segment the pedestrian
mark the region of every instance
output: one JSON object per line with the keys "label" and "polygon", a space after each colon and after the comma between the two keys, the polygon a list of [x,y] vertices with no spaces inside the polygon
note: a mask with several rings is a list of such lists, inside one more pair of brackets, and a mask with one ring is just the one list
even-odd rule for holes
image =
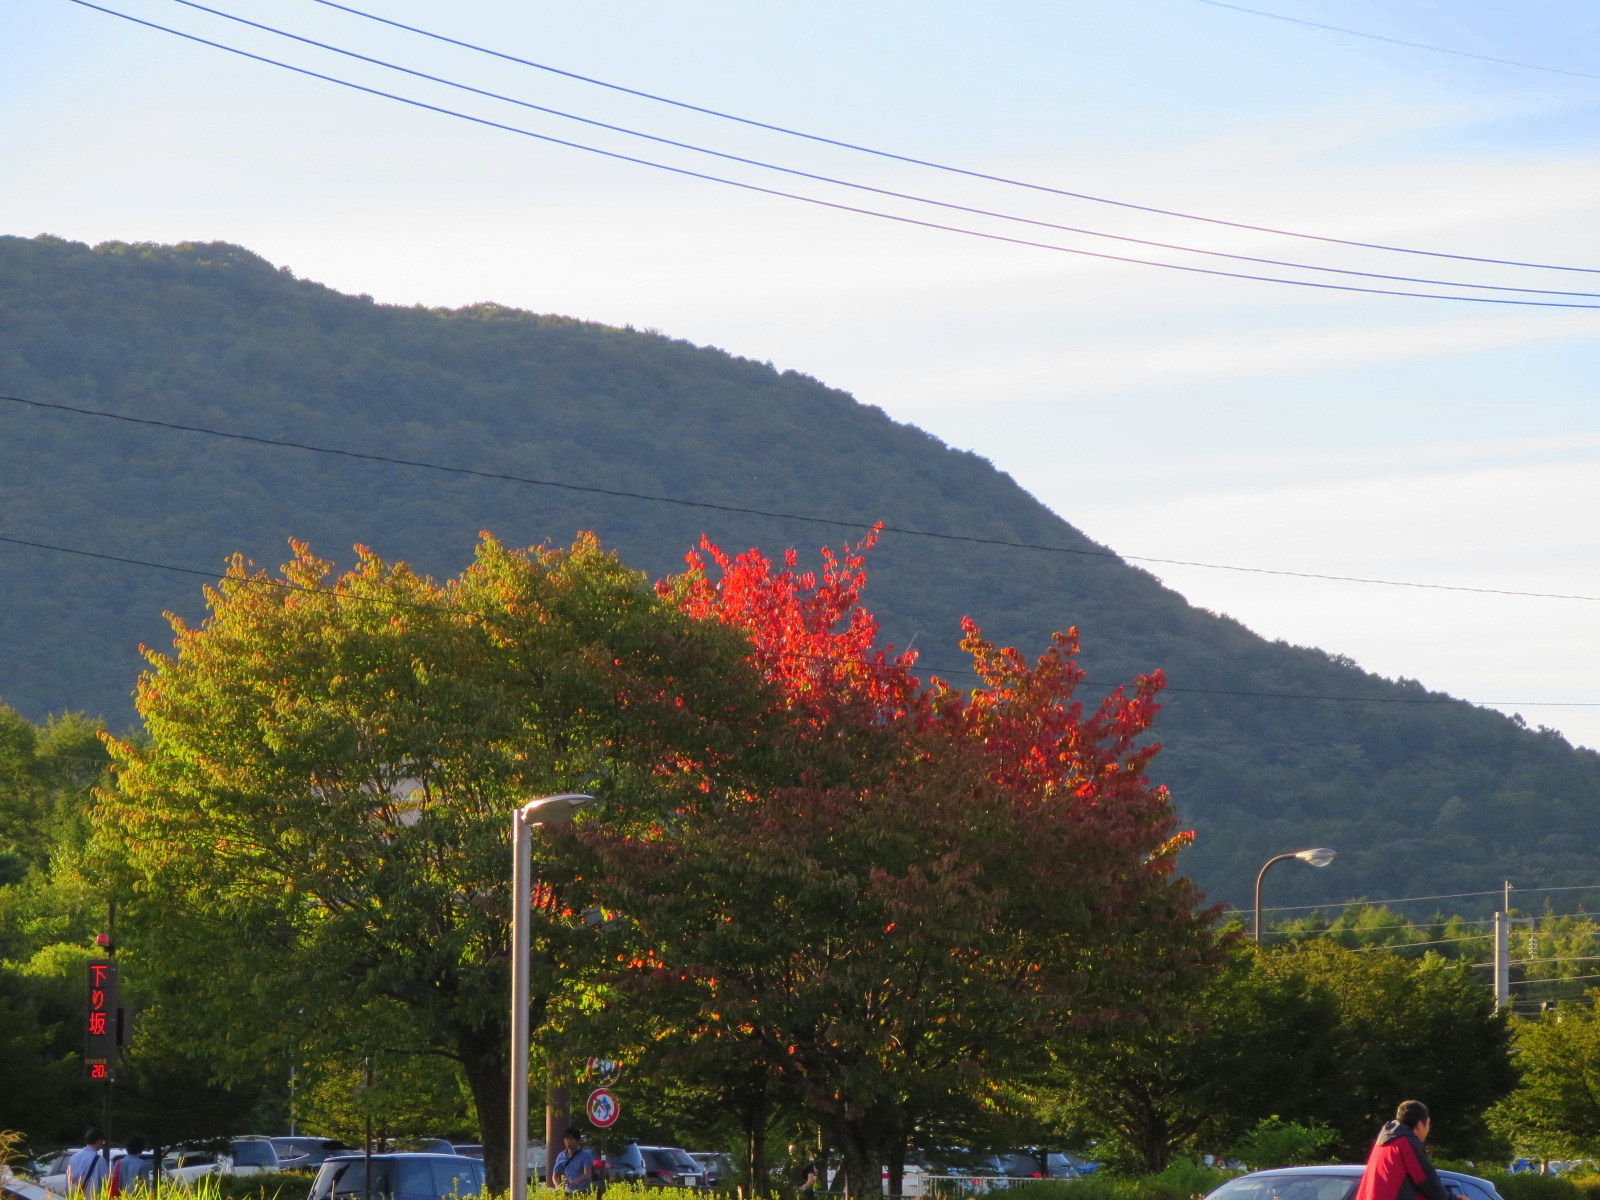
{"label": "pedestrian", "polygon": [[813,1163],[806,1163],[797,1172],[797,1200],[816,1200],[818,1189],[818,1167]]}
{"label": "pedestrian", "polygon": [[142,1187],[147,1189],[151,1186],[153,1177],[153,1163],[142,1156],[146,1147],[142,1138],[135,1136],[128,1138],[125,1155],[112,1166],[109,1195],[120,1196]]}
{"label": "pedestrian", "polygon": [[583,1146],[580,1132],[575,1128],[569,1128],[563,1138],[564,1149],[557,1155],[551,1171],[550,1184],[569,1192],[587,1192],[593,1185],[593,1153]]}
{"label": "pedestrian", "polygon": [[1398,1106],[1396,1117],[1381,1129],[1370,1153],[1353,1200],[1453,1200],[1441,1181],[1423,1145],[1431,1130],[1431,1118],[1427,1107],[1421,1101],[1405,1100]]}
{"label": "pedestrian", "polygon": [[75,1152],[68,1161],[65,1173],[66,1189],[69,1195],[76,1196],[81,1195],[92,1200],[105,1190],[109,1176],[109,1165],[103,1155],[107,1141],[106,1136],[100,1129],[93,1127],[86,1132],[83,1147]]}

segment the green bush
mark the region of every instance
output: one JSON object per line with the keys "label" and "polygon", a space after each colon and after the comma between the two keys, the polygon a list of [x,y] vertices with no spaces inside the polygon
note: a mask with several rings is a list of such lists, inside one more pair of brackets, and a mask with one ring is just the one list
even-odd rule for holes
{"label": "green bush", "polygon": [[1318,1163],[1326,1160],[1327,1151],[1338,1141],[1338,1134],[1331,1127],[1286,1121],[1274,1115],[1262,1120],[1234,1149],[1233,1155],[1253,1170]]}
{"label": "green bush", "polygon": [[1587,1170],[1583,1173],[1568,1175],[1562,1177],[1570,1182],[1583,1200],[1600,1200],[1600,1175]]}
{"label": "green bush", "polygon": [[1176,1160],[1158,1175],[1119,1176],[1101,1172],[1071,1180],[1054,1180],[1013,1184],[1005,1193],[1010,1200],[1186,1200],[1206,1194],[1236,1174],[1187,1160]]}
{"label": "green bush", "polygon": [[1531,1172],[1514,1173],[1500,1170],[1482,1170],[1473,1172],[1493,1183],[1504,1200],[1580,1200],[1582,1194],[1571,1178],[1563,1176],[1538,1174]]}

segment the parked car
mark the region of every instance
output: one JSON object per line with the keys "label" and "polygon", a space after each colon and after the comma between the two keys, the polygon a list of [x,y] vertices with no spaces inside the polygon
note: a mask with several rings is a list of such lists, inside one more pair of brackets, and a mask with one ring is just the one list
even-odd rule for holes
{"label": "parked car", "polygon": [[651,1186],[697,1188],[706,1187],[702,1167],[682,1148],[645,1145],[630,1143],[620,1152],[608,1159],[609,1178],[613,1181],[637,1180]]}
{"label": "parked car", "polygon": [[276,1150],[270,1138],[257,1135],[248,1135],[232,1139],[225,1148],[218,1150],[209,1145],[179,1146],[165,1153],[163,1159],[163,1177],[175,1182],[192,1183],[208,1175],[216,1174],[245,1176],[280,1171],[280,1164]]}
{"label": "parked car", "polygon": [[55,1195],[42,1185],[10,1174],[10,1176],[0,1177],[0,1200],[55,1200]]}
{"label": "parked car", "polygon": [[347,1152],[352,1148],[338,1140],[296,1135],[269,1138],[278,1156],[280,1171],[314,1170],[331,1155]]}
{"label": "parked car", "polygon": [[369,1186],[366,1157],[359,1155],[342,1155],[329,1158],[323,1162],[309,1192],[308,1200],[355,1200],[369,1195],[387,1200],[440,1200],[444,1197],[467,1197],[479,1195],[484,1189],[484,1167],[482,1161],[461,1155],[414,1152],[372,1154],[371,1159],[371,1177]]}
{"label": "parked car", "polygon": [[1014,1179],[1074,1178],[1094,1172],[1099,1165],[1066,1153],[1053,1151],[1043,1152],[1036,1148],[999,1154],[994,1161],[1001,1174]]}
{"label": "parked car", "polygon": [[[989,1190],[994,1187],[1007,1185],[998,1157],[955,1148],[927,1151],[914,1148],[907,1152],[903,1165],[900,1197],[947,1197]],[[886,1166],[882,1171],[883,1189],[887,1196],[890,1192],[888,1170]]]}
{"label": "parked car", "polygon": [[[1228,1181],[1207,1195],[1206,1200],[1351,1200],[1364,1168],[1361,1164],[1338,1164],[1334,1165],[1281,1168],[1253,1172]],[[1442,1168],[1438,1173],[1446,1189],[1462,1200],[1503,1200],[1494,1185],[1485,1179]]]}
{"label": "parked car", "polygon": [[725,1153],[709,1152],[689,1152],[691,1158],[701,1169],[704,1186],[712,1188],[731,1187],[737,1182],[739,1173],[731,1155]]}

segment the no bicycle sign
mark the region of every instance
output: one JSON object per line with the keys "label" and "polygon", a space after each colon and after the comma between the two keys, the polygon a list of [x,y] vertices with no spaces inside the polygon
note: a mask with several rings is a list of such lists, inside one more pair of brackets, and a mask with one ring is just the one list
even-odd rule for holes
{"label": "no bicycle sign", "polygon": [[620,1103],[607,1088],[598,1088],[589,1096],[586,1107],[587,1114],[591,1124],[598,1128],[607,1128],[615,1122],[620,1114]]}

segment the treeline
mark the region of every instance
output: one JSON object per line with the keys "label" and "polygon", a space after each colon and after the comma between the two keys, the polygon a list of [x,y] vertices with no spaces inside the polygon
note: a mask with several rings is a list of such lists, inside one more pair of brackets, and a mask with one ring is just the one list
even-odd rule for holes
{"label": "treeline", "polygon": [[[386,307],[299,279],[242,248],[224,244],[86,246],[48,237],[0,239],[0,394],[600,489],[1059,547],[1067,554],[887,534],[872,556],[885,640],[918,648],[923,669],[967,685],[958,622],[970,613],[1002,644],[1039,645],[1054,630],[1078,626],[1093,692],[1100,695],[1150,669],[1167,673],[1157,778],[1171,786],[1183,821],[1201,834],[1184,866],[1214,898],[1245,904],[1258,864],[1284,849],[1331,844],[1341,855],[1331,870],[1275,875],[1274,904],[1388,895],[1399,877],[1424,894],[1570,882],[1594,875],[1600,856],[1566,831],[1587,823],[1600,757],[1500,715],[1453,703],[1415,681],[1378,679],[1335,653],[1266,642],[1228,618],[1197,610],[1045,509],[995,467],[805,376],[661,336],[482,304],[456,310]],[[512,544],[563,543],[589,528],[654,577],[675,571],[704,532],[727,547],[759,546],[774,555],[830,536],[816,524],[431,472],[0,404],[0,491],[9,537],[209,572],[235,550],[275,565],[296,536],[347,562],[357,541],[443,577],[461,569],[474,533],[488,528]],[[193,576],[8,544],[0,549],[0,696],[31,718],[80,707],[128,728],[138,644],[164,645],[163,610],[199,615]],[[1064,444],[1062,457],[1126,452],[1136,481],[1136,451]]]}
{"label": "treeline", "polygon": [[[1183,840],[1167,794],[1150,779],[1161,679],[1082,709],[1075,639],[1062,633],[1029,656],[997,646],[969,621],[962,646],[980,686],[924,684],[908,657],[885,655],[863,598],[865,546],[825,555],[815,569],[706,548],[683,573],[654,586],[588,537],[563,550],[515,551],[485,537],[469,569],[440,582],[369,552],[343,574],[302,544],[280,577],[236,560],[212,592],[204,623],[176,622],[173,653],[152,653],[138,693],[143,732],[102,739],[78,716],[37,727],[6,709],[0,820],[8,881],[0,889],[0,972],[21,1086],[0,1093],[0,1119],[40,1141],[69,1140],[97,1108],[76,1064],[78,978],[110,900],[139,1032],[114,1089],[115,1121],[158,1142],[284,1125],[292,1070],[298,1124],[347,1137],[370,1116],[384,1135],[477,1131],[498,1174],[507,1156],[507,816],[534,795],[583,791],[599,807],[534,839],[532,1013],[546,1084],[581,1090],[589,1058],[623,1062],[621,1136],[736,1147],[749,1179],[764,1180],[776,1145],[843,1159],[853,1194],[877,1195],[882,1163],[894,1188],[913,1147],[1056,1144],[1142,1171],[1201,1153],[1354,1157],[1402,1095],[1433,1104],[1441,1151],[1471,1158],[1582,1140],[1559,1076],[1596,1026],[1583,1005],[1508,1027],[1474,963],[1430,951],[1478,937],[1446,918],[1422,928],[1372,908],[1280,926],[1258,951],[1174,867]],[[1563,973],[1593,931],[1579,915],[1540,926],[1548,968]]]}

